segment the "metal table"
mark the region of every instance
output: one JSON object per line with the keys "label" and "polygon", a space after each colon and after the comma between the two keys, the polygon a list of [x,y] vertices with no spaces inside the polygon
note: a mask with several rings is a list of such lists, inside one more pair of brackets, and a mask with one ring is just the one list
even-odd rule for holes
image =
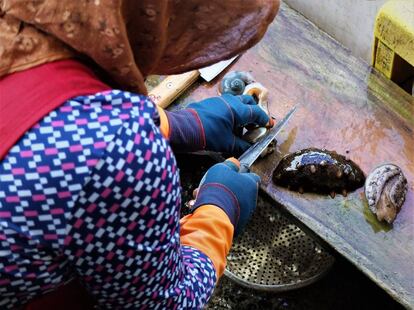
{"label": "metal table", "polygon": [[[301,102],[301,107],[284,131],[279,135],[277,152],[257,162],[252,169],[262,177],[261,188],[278,203],[275,207],[283,207],[350,261],[398,301],[407,307],[414,307],[414,129],[414,99],[361,60],[351,55],[350,51],[286,5],[282,4],[279,14],[260,43],[240,57],[229,70],[239,70],[250,71],[256,79],[270,90],[270,111],[278,120],[295,104]],[[344,197],[338,194],[333,200],[328,196],[295,193],[274,185],[271,180],[272,171],[282,155],[310,146],[334,150],[351,158],[367,173],[379,164],[386,162],[396,163],[402,168],[408,180],[409,190],[403,208],[392,226],[379,223],[369,210],[362,188]],[[211,83],[196,83],[172,108],[181,108],[190,102],[200,100],[217,94],[217,85],[224,73]]]}

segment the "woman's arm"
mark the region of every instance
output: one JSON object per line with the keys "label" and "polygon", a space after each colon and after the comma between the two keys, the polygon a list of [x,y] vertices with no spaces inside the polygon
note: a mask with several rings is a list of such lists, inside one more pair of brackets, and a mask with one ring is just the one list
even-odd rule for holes
{"label": "woman's arm", "polygon": [[144,97],[131,94],[129,101],[139,101],[137,117],[124,122],[114,138],[108,145],[101,159],[93,170],[88,181],[81,191],[68,221],[68,229],[64,247],[67,256],[91,293],[104,306],[131,307],[160,305],[165,308],[183,307],[200,308],[206,303],[210,296],[217,280],[217,268],[223,271],[225,258],[230,247],[233,234],[233,227],[225,212],[214,206],[201,207],[194,214],[182,220],[182,231],[180,236],[179,216],[181,191],[175,159],[168,144],[153,121],[155,109],[151,102]]}
{"label": "woman's arm", "polygon": [[248,95],[235,96],[228,94],[217,97],[212,97],[196,103],[189,104],[186,109],[173,112],[163,110],[162,108],[158,108],[161,124],[161,130],[164,136],[170,141],[171,145],[176,152],[184,152],[205,150],[219,152],[224,152],[236,156],[241,154],[250,147],[250,143],[243,140],[240,135],[244,127],[248,125],[257,125],[263,127],[272,127],[274,122],[266,113],[263,109],[259,107],[252,96]]}
{"label": "woman's arm", "polygon": [[0,302],[10,308],[23,304],[35,297],[57,288],[77,275],[102,305],[123,307],[155,304],[200,307],[208,300],[217,279],[222,273],[234,230],[234,213],[219,208],[223,204],[212,201],[203,203],[193,214],[182,219],[180,232],[179,219],[180,195],[179,178],[173,154],[154,121],[157,117],[156,109],[146,97],[120,91],[109,91],[100,94],[79,97],[69,101],[48,115],[28,132],[0,164],[0,206],[3,213],[0,228],[0,247],[5,255],[1,258]]}

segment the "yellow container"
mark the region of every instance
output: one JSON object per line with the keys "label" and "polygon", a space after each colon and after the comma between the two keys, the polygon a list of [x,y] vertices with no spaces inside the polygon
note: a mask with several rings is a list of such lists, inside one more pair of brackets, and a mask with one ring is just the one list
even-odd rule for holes
{"label": "yellow container", "polygon": [[414,76],[414,0],[391,0],[382,6],[377,16],[374,31],[374,40],[372,58],[372,65],[390,79],[397,83],[401,83],[411,76]]}

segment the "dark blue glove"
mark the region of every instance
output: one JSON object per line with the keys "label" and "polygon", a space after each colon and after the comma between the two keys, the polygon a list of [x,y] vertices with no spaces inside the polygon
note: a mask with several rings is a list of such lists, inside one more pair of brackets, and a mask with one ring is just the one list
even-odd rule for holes
{"label": "dark blue glove", "polygon": [[201,121],[204,130],[204,134],[206,142],[206,150],[224,152],[234,154],[240,154],[250,147],[249,143],[241,139],[238,135],[242,133],[243,127],[250,124],[258,125],[262,127],[267,125],[269,121],[269,117],[257,104],[253,97],[248,95],[235,96],[227,94],[220,97],[216,97],[204,100],[200,102],[189,104],[187,108],[195,110]]}
{"label": "dark blue glove", "polygon": [[248,95],[235,96],[228,94],[222,96],[210,98],[197,103],[188,104],[188,108],[177,112],[167,112],[171,131],[170,138],[171,143],[174,148],[179,151],[190,151],[205,150],[229,153],[235,155],[239,155],[249,148],[250,144],[240,138],[244,126],[251,124],[258,125],[262,127],[267,125],[270,121],[268,116],[257,104],[253,97]]}
{"label": "dark blue glove", "polygon": [[225,162],[214,165],[205,174],[200,183],[194,205],[193,210],[204,205],[214,205],[220,208],[227,214],[235,229],[235,237],[242,232],[251,216],[257,204],[258,189],[258,185],[260,181],[260,177],[253,173],[239,173],[237,165],[227,159]]}

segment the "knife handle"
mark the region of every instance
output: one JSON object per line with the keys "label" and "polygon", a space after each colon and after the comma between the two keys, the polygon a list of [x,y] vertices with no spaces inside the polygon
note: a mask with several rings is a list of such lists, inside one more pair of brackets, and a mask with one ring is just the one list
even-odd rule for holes
{"label": "knife handle", "polygon": [[201,73],[197,70],[193,70],[182,74],[176,75],[172,75],[168,76],[158,85],[154,89],[150,91],[149,96],[153,101],[155,103],[162,108],[166,108],[180,95],[190,86],[197,80]]}

